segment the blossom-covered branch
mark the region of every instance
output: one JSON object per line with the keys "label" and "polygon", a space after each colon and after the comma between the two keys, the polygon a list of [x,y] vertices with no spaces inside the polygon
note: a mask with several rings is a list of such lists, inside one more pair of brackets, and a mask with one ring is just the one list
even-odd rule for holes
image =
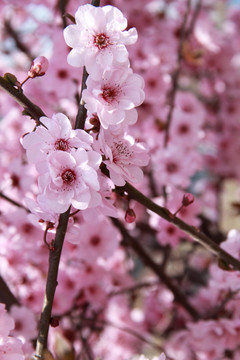
{"label": "blossom-covered branch", "polygon": [[133,199],[137,201],[148,209],[152,211],[157,214],[164,219],[173,224],[177,227],[182,230],[187,234],[191,236],[191,238],[198,242],[206,248],[212,253],[220,259],[224,260],[228,264],[232,266],[233,269],[240,271],[240,262],[235,258],[222,249],[219,245],[209,238],[197,228],[188,224],[179,218],[170,213],[168,209],[160,206],[155,203],[150,199],[145,196],[139,191],[130,184],[126,183],[124,187],[119,189],[127,192],[131,199]]}

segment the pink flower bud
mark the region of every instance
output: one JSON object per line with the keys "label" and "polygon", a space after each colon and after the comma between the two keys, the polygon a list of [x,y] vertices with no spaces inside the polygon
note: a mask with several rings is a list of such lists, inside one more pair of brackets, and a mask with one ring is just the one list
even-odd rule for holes
{"label": "pink flower bud", "polygon": [[55,317],[52,317],[50,320],[50,326],[55,328],[56,327],[60,326],[59,325],[59,319]]}
{"label": "pink flower bud", "polygon": [[182,205],[186,207],[193,203],[195,199],[193,195],[191,193],[187,193],[185,194],[184,195],[182,201]]}
{"label": "pink flower bud", "polygon": [[48,66],[48,62],[47,58],[43,56],[40,56],[33,60],[33,61],[30,69],[28,73],[28,76],[32,78],[34,78],[38,76],[43,76],[47,70]]}
{"label": "pink flower bud", "polygon": [[128,208],[125,214],[125,221],[128,223],[133,223],[136,219],[136,215],[133,209]]}

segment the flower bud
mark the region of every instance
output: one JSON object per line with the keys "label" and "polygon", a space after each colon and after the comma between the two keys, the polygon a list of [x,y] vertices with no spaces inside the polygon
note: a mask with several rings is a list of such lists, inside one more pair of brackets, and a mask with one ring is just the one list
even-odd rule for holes
{"label": "flower bud", "polygon": [[125,221],[128,223],[133,223],[136,219],[136,215],[133,209],[128,208],[125,214]]}
{"label": "flower bud", "polygon": [[32,78],[34,78],[38,76],[43,76],[47,70],[48,66],[48,62],[47,58],[43,56],[40,56],[33,60],[33,61],[30,69],[28,73],[28,76]]}
{"label": "flower bud", "polygon": [[195,199],[193,195],[191,193],[187,193],[183,195],[182,204],[182,205],[186,207],[193,203]]}
{"label": "flower bud", "polygon": [[55,317],[51,317],[50,322],[50,326],[55,328],[56,327],[60,326],[59,325],[59,319]]}

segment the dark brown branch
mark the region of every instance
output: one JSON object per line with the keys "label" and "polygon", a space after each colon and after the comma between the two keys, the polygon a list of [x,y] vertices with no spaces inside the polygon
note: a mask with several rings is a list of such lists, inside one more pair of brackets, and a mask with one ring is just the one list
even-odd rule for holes
{"label": "dark brown branch", "polygon": [[18,301],[14,295],[8,287],[7,285],[1,276],[0,277],[0,303],[4,303],[6,305],[6,309],[8,310],[10,309],[12,305],[20,305]]}
{"label": "dark brown branch", "polygon": [[153,287],[159,285],[159,280],[155,280],[153,281],[149,281],[138,283],[132,286],[123,288],[115,291],[112,291],[109,295],[110,297],[115,296],[122,294],[124,294],[133,293],[140,289],[145,288]]}
{"label": "dark brown branch", "polygon": [[[187,234],[193,239],[198,242],[206,248],[213,254],[228,264],[232,266],[233,269],[240,271],[240,262],[235,258],[221,248],[220,248],[218,244],[208,237],[197,228],[186,223],[182,220],[172,214],[167,208],[161,207],[145,196],[138,190],[128,183],[126,183],[124,187],[118,188],[121,192],[126,191],[131,199],[134,199],[148,209],[152,211],[169,222],[173,223],[177,227],[182,230]],[[102,167],[102,171],[106,174],[106,172]]]}
{"label": "dark brown branch", "polygon": [[57,6],[60,12],[62,18],[62,22],[63,28],[66,28],[67,24],[66,15],[66,0],[57,0]]}
{"label": "dark brown branch", "polygon": [[5,91],[11,96],[12,96],[17,103],[23,107],[26,112],[27,113],[35,120],[40,124],[40,120],[39,122],[40,117],[45,116],[46,116],[42,110],[36,105],[29,100],[21,91],[22,90],[17,89],[2,77],[0,75],[0,88],[1,88]]}
{"label": "dark brown branch", "polygon": [[188,301],[185,295],[181,290],[174,282],[174,281],[165,274],[161,266],[154,261],[147,253],[138,240],[131,236],[120,222],[116,219],[112,218],[113,224],[121,231],[124,240],[127,246],[132,248],[137,254],[144,263],[147,266],[151,269],[166,286],[167,288],[171,290],[175,297],[175,301],[179,304],[190,314],[193,319],[198,320],[200,316],[197,311]]}
{"label": "dark brown branch", "polygon": [[53,244],[54,248],[49,253],[49,267],[46,286],[42,311],[40,321],[39,329],[39,333],[37,341],[36,352],[35,357],[42,360],[44,351],[47,347],[48,334],[50,322],[53,303],[57,282],[58,271],[61,254],[64,240],[67,228],[70,211],[70,207],[66,212],[60,215],[58,228],[57,229],[55,239]]}
{"label": "dark brown branch", "polygon": [[83,69],[82,82],[80,96],[80,102],[76,119],[75,125],[75,129],[84,129],[86,117],[87,115],[87,110],[84,105],[84,103],[82,99],[82,93],[85,88],[86,90],[86,82],[88,75],[88,74],[85,67]]}

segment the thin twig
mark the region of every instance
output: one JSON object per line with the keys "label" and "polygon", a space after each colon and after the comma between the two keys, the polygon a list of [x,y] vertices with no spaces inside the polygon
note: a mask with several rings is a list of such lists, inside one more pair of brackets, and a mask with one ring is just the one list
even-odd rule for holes
{"label": "thin twig", "polygon": [[73,212],[68,216],[72,217],[81,211],[79,210],[77,210]]}
{"label": "thin twig", "polygon": [[82,346],[86,355],[87,359],[90,360],[94,360],[94,356],[91,348],[86,338],[82,335],[81,331],[80,330],[80,335]]}
{"label": "thin twig", "polygon": [[127,287],[114,291],[112,291],[109,295],[110,297],[115,296],[117,296],[121,294],[130,293],[134,292],[143,288],[153,287],[159,285],[159,280],[153,280],[155,281],[142,282],[129,287]]}
{"label": "thin twig", "polygon": [[30,52],[29,48],[24,44],[20,38],[18,33],[14,30],[10,22],[11,21],[5,20],[4,24],[6,31],[12,38],[15,42],[16,45],[18,49],[24,53],[28,57],[30,61],[33,61],[34,57]]}
{"label": "thin twig", "polygon": [[179,41],[177,54],[178,54],[176,70],[173,72],[172,77],[172,86],[169,95],[169,110],[167,116],[166,124],[165,126],[165,130],[164,147],[166,147],[169,139],[169,132],[170,126],[172,119],[173,112],[175,104],[176,93],[177,93],[179,77],[181,72],[182,54],[182,50],[183,46],[186,36],[186,27],[188,16],[190,12],[190,10],[191,0],[187,0],[186,10],[183,19],[181,26],[180,39]]}
{"label": "thin twig", "polygon": [[[233,269],[240,271],[240,261],[235,258],[225,251],[216,243],[197,228],[186,223],[179,218],[175,216],[166,208],[156,204],[152,200],[148,198],[142,193],[126,181],[126,184],[122,187],[116,187],[116,191],[118,191],[122,194],[126,191],[130,199],[133,199],[144,206],[146,208],[154,212],[167,221],[173,224],[184,232],[207,249],[213,254],[228,264],[232,266]],[[109,172],[105,165],[102,163],[101,168],[102,173],[109,177]]]}
{"label": "thin twig", "polygon": [[63,28],[66,28],[67,24],[66,15],[65,17],[66,13],[66,0],[57,0],[57,6],[59,10],[61,15]]}
{"label": "thin twig", "polygon": [[179,287],[175,284],[173,280],[166,275],[161,266],[154,261],[151,256],[149,256],[138,240],[131,236],[118,219],[112,218],[113,223],[121,232],[125,241],[127,246],[131,247],[137,254],[140,258],[158,277],[166,286],[167,288],[171,290],[175,297],[175,301],[185,309],[191,316],[194,320],[198,320],[200,317],[197,310],[189,303],[185,295]]}
{"label": "thin twig", "polygon": [[[87,110],[84,105],[84,103],[82,99],[82,93],[85,88],[86,90],[86,83],[88,76],[85,66],[84,66],[83,70],[82,81],[81,89],[79,99],[80,97],[80,102],[76,119],[75,125],[75,129],[84,129],[86,119],[87,115]],[[90,4],[96,7],[100,6],[100,0],[92,0]]]}
{"label": "thin twig", "polygon": [[[224,261],[228,264],[232,266],[233,269],[240,271],[240,261],[235,258],[225,251],[216,243],[208,237],[197,228],[186,223],[178,217],[174,217],[168,209],[160,206],[155,203],[144,195],[130,184],[126,182],[125,186],[119,188],[120,192],[126,191],[131,199],[134,199],[148,209],[152,211],[185,232],[187,234],[193,239],[198,242],[206,248],[213,254]],[[101,170],[106,174],[105,170]]]}
{"label": "thin twig", "polygon": [[131,335],[137,338],[141,341],[149,345],[153,348],[157,349],[159,351],[163,351],[162,347],[152,341],[148,339],[144,336],[135,330],[126,326],[123,326],[115,324],[112,322],[108,320],[105,320],[93,319],[86,318],[81,320],[83,321],[81,322],[89,324],[94,323],[94,325],[103,326],[107,326],[115,328],[120,331],[122,331]]}
{"label": "thin twig", "polygon": [[23,209],[27,212],[30,213],[30,210],[25,207],[25,206],[18,202],[12,199],[8,196],[4,194],[0,191],[0,197],[5,200],[9,202],[10,203],[15,206]]}

